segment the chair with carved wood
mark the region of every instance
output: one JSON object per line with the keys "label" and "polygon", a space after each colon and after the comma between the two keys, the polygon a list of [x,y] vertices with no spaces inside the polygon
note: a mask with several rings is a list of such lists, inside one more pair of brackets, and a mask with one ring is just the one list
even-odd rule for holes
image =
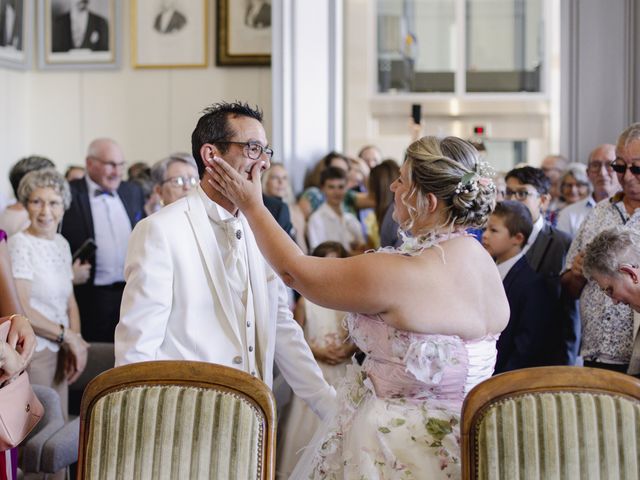
{"label": "chair with carved wood", "polygon": [[80,441],[78,467],[78,479],[122,478],[127,479],[272,479],[275,471],[275,403],[272,393],[263,382],[239,370],[209,363],[186,361],[154,361],[128,365],[108,370],[90,382],[83,395],[80,416]]}
{"label": "chair with carved wood", "polygon": [[470,391],[463,404],[461,426],[462,466],[463,480],[480,479],[506,479],[510,480],[531,479],[640,479],[640,379],[607,370],[577,367],[538,367],[506,372],[483,382]]}

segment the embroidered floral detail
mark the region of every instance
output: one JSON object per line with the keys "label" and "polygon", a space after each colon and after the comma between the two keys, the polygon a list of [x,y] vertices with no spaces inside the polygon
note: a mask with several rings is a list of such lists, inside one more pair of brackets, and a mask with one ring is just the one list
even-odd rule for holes
{"label": "embroidered floral detail", "polygon": [[412,374],[416,379],[426,383],[438,384],[441,382],[446,366],[458,364],[458,362],[454,355],[456,351],[454,343],[444,340],[429,340],[425,341],[415,341],[407,348],[404,362],[406,365],[406,370]]}

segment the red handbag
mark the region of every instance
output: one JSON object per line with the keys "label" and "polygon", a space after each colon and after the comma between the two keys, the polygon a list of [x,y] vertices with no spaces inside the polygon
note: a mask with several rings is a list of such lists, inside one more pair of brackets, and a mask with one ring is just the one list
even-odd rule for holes
{"label": "red handbag", "polygon": [[[28,375],[25,370],[13,381],[0,387],[0,451],[8,450],[18,445],[38,423],[44,414],[44,408],[36,396],[30,384]],[[11,324],[9,319],[0,319],[0,341],[6,341]]]}

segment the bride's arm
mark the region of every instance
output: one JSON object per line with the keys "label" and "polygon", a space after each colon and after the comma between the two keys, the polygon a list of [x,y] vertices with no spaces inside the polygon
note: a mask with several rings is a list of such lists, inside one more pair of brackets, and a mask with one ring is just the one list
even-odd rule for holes
{"label": "bride's arm", "polygon": [[279,226],[262,202],[260,180],[260,164],[256,163],[252,171],[252,181],[244,179],[223,160],[216,160],[207,169],[210,184],[236,205],[246,217],[254,234],[258,245],[263,255],[286,284],[311,301],[322,306],[338,310],[374,314],[386,312],[394,308],[394,295],[389,294],[404,277],[401,266],[397,264],[408,259],[396,255],[382,254],[369,254],[343,259],[313,257],[304,255],[295,242]]}

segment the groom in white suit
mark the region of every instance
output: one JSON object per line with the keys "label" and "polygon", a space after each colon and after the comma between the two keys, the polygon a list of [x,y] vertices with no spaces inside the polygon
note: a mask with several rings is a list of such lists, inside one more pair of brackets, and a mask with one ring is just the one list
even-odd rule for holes
{"label": "groom in white suit", "polygon": [[201,182],[189,195],[169,205],[138,223],[130,238],[125,268],[126,285],[121,306],[120,320],[115,333],[116,366],[149,360],[176,359],[205,361],[230,366],[254,375],[271,387],[274,359],[288,384],[323,418],[334,403],[335,392],[324,380],[299,327],[289,310],[285,286],[262,257],[248,224],[235,205],[212,188],[204,179],[205,162],[219,156],[246,176],[256,162],[263,162],[266,169],[273,153],[268,146],[260,112],[243,103],[218,103],[205,110],[192,135],[192,152],[198,166]]}

